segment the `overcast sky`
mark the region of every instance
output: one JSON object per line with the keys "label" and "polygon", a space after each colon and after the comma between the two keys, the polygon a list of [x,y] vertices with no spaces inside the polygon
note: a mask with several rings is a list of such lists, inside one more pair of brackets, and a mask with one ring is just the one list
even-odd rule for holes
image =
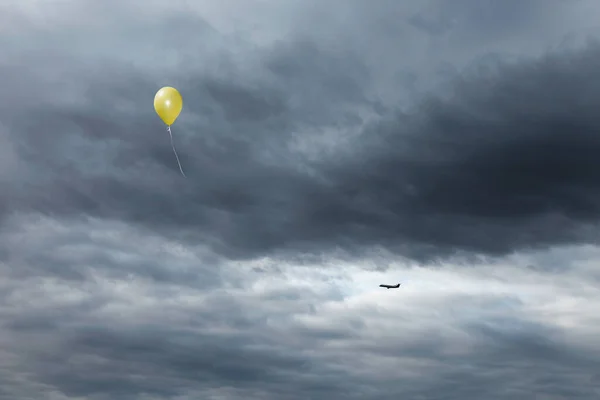
{"label": "overcast sky", "polygon": [[[600,8],[598,0],[169,0],[2,0],[0,8],[0,400],[397,400],[590,400],[600,398]],[[184,99],[184,110],[172,128],[187,180],[180,173],[164,126],[152,108],[154,93],[163,85],[178,87]],[[378,284],[403,282],[398,290],[379,289]]]}

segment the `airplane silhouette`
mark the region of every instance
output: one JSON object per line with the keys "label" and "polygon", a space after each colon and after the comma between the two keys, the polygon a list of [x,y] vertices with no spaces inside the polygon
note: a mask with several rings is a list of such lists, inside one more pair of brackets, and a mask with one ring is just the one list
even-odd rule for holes
{"label": "airplane silhouette", "polygon": [[397,288],[399,288],[401,284],[399,283],[395,285],[388,285],[382,284],[378,286],[381,287],[388,289]]}

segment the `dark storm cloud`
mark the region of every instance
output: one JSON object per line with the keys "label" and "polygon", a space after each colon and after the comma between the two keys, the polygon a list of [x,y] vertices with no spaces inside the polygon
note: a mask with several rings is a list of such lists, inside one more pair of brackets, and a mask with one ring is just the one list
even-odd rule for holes
{"label": "dark storm cloud", "polygon": [[[34,277],[39,278],[59,279],[74,285],[83,285],[93,279],[99,274],[108,279],[118,280],[145,279],[161,284],[200,288],[219,286],[222,280],[218,273],[223,261],[219,257],[198,249],[188,248],[182,251],[176,243],[167,241],[163,238],[129,230],[122,224],[108,221],[103,223],[90,221],[86,219],[74,219],[57,223],[36,217],[14,218],[4,222],[3,229],[0,233],[0,259],[7,264],[0,266],[0,270],[6,278],[20,280]],[[97,229],[90,230],[90,223],[95,224]],[[64,223],[68,223],[69,227],[66,231]],[[131,248],[135,249],[136,254],[131,253]],[[188,261],[193,258],[193,264]]]}
{"label": "dark storm cloud", "polygon": [[[215,247],[226,255],[251,256],[279,249],[302,248],[321,251],[336,246],[359,250],[363,245],[382,244],[412,257],[424,258],[464,251],[500,254],[523,248],[593,241],[594,226],[599,214],[598,192],[600,137],[596,106],[599,102],[596,85],[600,49],[594,45],[578,53],[555,54],[536,61],[510,66],[498,66],[491,72],[462,76],[451,99],[430,99],[414,110],[365,125],[362,135],[330,157],[310,162],[288,148],[292,133],[317,125],[339,124],[339,130],[351,129],[357,121],[344,118],[350,107],[369,104],[349,82],[361,74],[343,68],[313,45],[299,42],[283,51],[275,49],[265,54],[267,68],[275,77],[265,87],[237,81],[215,80],[205,76],[185,79],[191,85],[183,86],[192,116],[202,116],[196,107],[213,107],[210,128],[193,127],[185,116],[176,131],[189,180],[177,178],[171,151],[152,110],[137,103],[135,114],[126,115],[110,104],[111,80],[91,80],[90,107],[41,110],[23,122],[11,125],[31,170],[45,168],[41,182],[20,184],[5,201],[14,207],[66,214],[80,213],[128,220],[155,228],[168,227],[186,232],[210,232]],[[144,76],[120,81],[119,91],[122,101],[138,102],[152,97],[153,85]],[[98,159],[98,171],[84,172],[81,158],[82,149]],[[326,63],[336,66],[339,84],[326,76]],[[281,84],[295,87],[286,96]],[[324,103],[316,109],[318,98],[337,104]],[[348,98],[346,105],[335,102]]]}

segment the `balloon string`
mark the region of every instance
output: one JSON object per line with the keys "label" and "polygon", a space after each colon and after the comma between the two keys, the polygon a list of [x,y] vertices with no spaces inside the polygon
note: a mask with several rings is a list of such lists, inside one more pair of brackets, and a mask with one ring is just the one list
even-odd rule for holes
{"label": "balloon string", "polygon": [[167,129],[168,132],[170,137],[172,148],[177,160],[178,165],[181,173],[185,178],[186,176],[183,171],[182,168],[178,155],[175,148],[170,126],[168,126]]}

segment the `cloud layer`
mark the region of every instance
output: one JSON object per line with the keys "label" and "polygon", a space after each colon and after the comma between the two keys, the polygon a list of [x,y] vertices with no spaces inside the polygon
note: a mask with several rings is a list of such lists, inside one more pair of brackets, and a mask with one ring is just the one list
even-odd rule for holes
{"label": "cloud layer", "polygon": [[[368,8],[363,1],[327,2],[173,2],[69,2],[53,8],[39,1],[9,2],[0,7],[0,86],[0,286],[0,398],[69,400],[306,399],[533,399],[594,399],[600,394],[598,250],[600,121],[598,117],[600,48],[595,42],[594,2],[526,1],[491,4],[478,1],[380,2]],[[156,90],[167,84],[181,89],[185,110],[172,129],[187,179],[181,177],[165,131],[150,105]],[[400,290],[377,291],[378,283],[404,282]]]}

